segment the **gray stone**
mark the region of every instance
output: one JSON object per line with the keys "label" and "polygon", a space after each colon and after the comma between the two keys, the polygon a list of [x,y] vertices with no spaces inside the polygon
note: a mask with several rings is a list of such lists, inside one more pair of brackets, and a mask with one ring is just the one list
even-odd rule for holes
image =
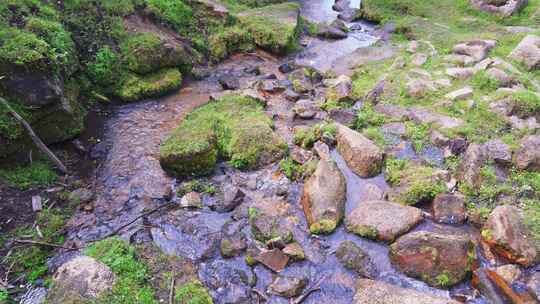
{"label": "gray stone", "polygon": [[448,93],[445,97],[453,101],[462,100],[464,100],[473,96],[474,92],[472,88],[467,86],[461,89]]}
{"label": "gray stone", "polygon": [[540,171],[540,135],[531,135],[527,136],[521,140],[519,149],[516,153],[516,166],[521,170]]}
{"label": "gray stone", "polygon": [[274,280],[270,285],[268,289],[269,293],[275,294],[283,297],[290,298],[295,297],[301,294],[302,290],[306,287],[308,281],[304,278],[300,278],[284,276],[277,276]]}
{"label": "gray stone", "polygon": [[343,241],[339,246],[336,251],[336,257],[339,262],[346,268],[354,271],[361,276],[364,277],[373,279],[377,277],[378,272],[376,266],[372,261],[369,255],[365,252],[357,245],[351,241]]}
{"label": "gray stone", "polygon": [[518,45],[512,52],[509,56],[509,58],[523,63],[531,70],[540,69],[540,37],[535,35],[527,35]]}
{"label": "gray stone", "polygon": [[450,194],[440,194],[435,197],[433,204],[433,214],[434,218],[437,222],[451,224],[461,224],[465,221],[466,217],[465,200],[462,195]]}
{"label": "gray stone", "polygon": [[361,134],[349,128],[339,124],[337,124],[337,135],[338,149],[350,168],[360,177],[372,177],[378,175],[381,171],[384,155],[380,148],[376,146],[373,142],[365,137]]}

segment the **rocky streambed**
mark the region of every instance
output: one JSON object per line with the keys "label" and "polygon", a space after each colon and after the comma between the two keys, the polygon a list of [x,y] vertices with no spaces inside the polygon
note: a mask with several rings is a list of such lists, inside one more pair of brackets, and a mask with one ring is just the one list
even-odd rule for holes
{"label": "rocky streambed", "polygon": [[[414,149],[412,142],[402,139],[403,126],[398,123],[381,126],[387,145],[384,151],[360,134],[344,126],[354,121],[362,102],[356,102],[351,110],[320,111],[313,102],[326,96],[329,90],[341,91],[340,77],[333,83],[326,83],[316,76],[309,79],[290,77],[310,67],[317,71],[345,75],[352,73],[351,68],[365,62],[390,58],[396,53],[390,44],[372,47],[384,35],[384,31],[378,33],[367,23],[345,21],[344,25],[351,30],[345,39],[307,38],[302,41],[305,47],[294,56],[279,59],[262,52],[233,56],[212,70],[205,79],[190,82],[178,93],[156,100],[117,106],[105,126],[104,140],[94,150],[103,160],[96,173],[95,200],[78,212],[70,222],[67,243],[79,246],[114,234],[135,244],[154,243],[166,254],[182,257],[193,265],[198,280],[207,287],[215,303],[480,303],[506,303],[501,294],[508,294],[489,279],[493,272],[487,269],[494,257],[488,255],[479,228],[464,222],[465,214],[464,200],[459,196],[451,194],[437,196],[433,205],[413,207],[391,202],[402,200],[404,184],[389,185],[387,173],[381,170],[383,154],[432,166],[434,171],[425,176],[430,184],[443,185],[449,194],[456,187],[443,166],[444,149],[431,145],[422,149]],[[252,95],[266,103],[265,112],[273,121],[275,130],[288,144],[291,158],[302,164],[319,158],[317,168],[305,182],[291,180],[282,173],[277,162],[252,171],[240,171],[221,161],[209,177],[194,181],[172,178],[161,168],[159,157],[159,146],[191,111],[224,94],[224,89]],[[339,122],[334,134],[321,133],[312,150],[299,148],[292,138],[299,129],[306,129],[327,120]],[[305,18],[327,22],[334,21],[338,14],[332,10],[334,1],[300,1]],[[416,121],[451,124],[460,122],[418,110]],[[51,263],[52,268],[78,254],[71,251],[57,255]],[[526,288],[523,282],[515,280],[511,294],[520,299]],[[500,217],[512,219],[512,210],[502,210]],[[387,107],[386,111],[399,114],[399,108]],[[351,89],[346,78],[342,78],[346,91]],[[294,79],[307,88],[303,94]],[[153,212],[170,201],[172,206]],[[528,244],[524,240],[519,246],[526,251]],[[421,172],[423,167],[419,165],[411,175]],[[516,272],[500,270],[498,276]],[[471,283],[471,275],[474,270],[477,282]],[[527,301],[534,303],[531,297],[522,297]],[[535,264],[527,260],[526,267]],[[534,272],[533,266],[524,272]]]}

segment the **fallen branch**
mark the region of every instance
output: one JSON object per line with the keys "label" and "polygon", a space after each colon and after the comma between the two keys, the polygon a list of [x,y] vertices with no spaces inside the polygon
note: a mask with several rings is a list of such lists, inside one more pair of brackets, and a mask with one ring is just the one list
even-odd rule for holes
{"label": "fallen branch", "polygon": [[320,286],[323,281],[325,280],[326,276],[327,275],[323,275],[313,286],[308,289],[305,293],[293,300],[293,299],[290,300],[290,304],[299,304],[303,302],[311,293],[322,290],[321,289]]}
{"label": "fallen branch", "polygon": [[48,157],[57,167],[62,173],[67,174],[68,172],[66,167],[56,156],[43,142],[35,133],[31,127],[9,104],[4,98],[0,97],[0,103],[7,108],[11,116],[21,124],[26,130],[32,140],[41,151],[45,153]]}
{"label": "fallen branch", "polygon": [[175,274],[173,271],[173,274],[171,278],[170,288],[169,297],[169,304],[173,304],[174,296],[174,292],[175,278]]}
{"label": "fallen branch", "polygon": [[255,288],[252,288],[252,291],[255,293],[262,299],[266,302],[268,302],[268,297],[262,292]]}

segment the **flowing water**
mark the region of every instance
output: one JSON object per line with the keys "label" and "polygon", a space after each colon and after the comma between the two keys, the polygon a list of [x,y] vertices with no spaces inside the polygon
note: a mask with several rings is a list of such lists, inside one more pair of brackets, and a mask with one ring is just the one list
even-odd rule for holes
{"label": "flowing water", "polygon": [[[320,291],[311,294],[304,303],[350,303],[355,291],[356,274],[344,268],[336,259],[334,252],[342,241],[351,240],[365,250],[377,266],[379,280],[447,297],[450,292],[432,288],[421,282],[407,277],[395,270],[389,261],[387,244],[363,239],[346,232],[342,225],[332,235],[320,237],[310,236],[300,203],[303,184],[289,182],[285,177],[276,175],[277,164],[252,172],[239,172],[222,163],[209,180],[216,185],[234,184],[242,188],[246,194],[246,202],[235,211],[227,213],[217,213],[206,207],[200,210],[179,209],[147,216],[122,231],[122,238],[151,240],[167,254],[182,256],[196,262],[200,280],[208,286],[217,303],[227,303],[243,299],[248,303],[256,303],[252,287],[264,292],[272,281],[274,273],[259,264],[252,269],[245,264],[243,256],[231,259],[222,259],[217,246],[222,236],[232,231],[249,234],[245,211],[249,205],[292,222],[294,238],[303,246],[307,260],[290,264],[281,274],[307,278],[308,286],[324,276]],[[191,81],[178,93],[161,99],[116,106],[105,127],[105,139],[102,144],[107,152],[105,160],[97,170],[96,192],[97,198],[93,212],[79,213],[72,221],[73,228],[68,239],[87,241],[101,238],[122,225],[171,198],[175,201],[174,188],[178,181],[166,175],[159,165],[159,144],[187,114],[195,108],[206,103],[212,93],[221,91],[218,81],[220,76],[237,77],[243,87],[248,87],[252,82],[273,73],[281,80],[285,76],[276,71],[280,61],[264,54],[234,56],[212,71],[212,76],[200,81]],[[342,59],[374,43],[377,39],[370,34],[371,28],[366,24],[361,24],[366,30],[352,33],[347,39],[335,41],[313,39],[305,50],[296,55],[296,59],[323,69],[335,68]],[[361,179],[351,171],[337,152],[333,150],[332,155],[347,180],[347,196],[346,211],[350,212],[364,198],[366,185],[372,183],[384,190],[388,188],[382,175],[369,179]],[[292,137],[290,113],[291,104],[281,98],[271,97],[267,110],[274,118],[278,132],[290,141]],[[320,21],[332,21],[338,15],[331,10],[332,0],[301,0],[303,14],[310,19]],[[415,229],[429,230],[450,229],[427,221]],[[269,303],[289,303],[285,298],[270,296]],[[405,149],[401,157],[417,157],[412,149]],[[262,76],[249,74],[252,67],[260,67]],[[428,157],[441,154],[436,150],[427,152]],[[212,197],[205,196],[203,202],[210,204]],[[469,233],[465,228],[453,228],[463,233]],[[468,284],[463,284],[457,288],[468,290]]]}

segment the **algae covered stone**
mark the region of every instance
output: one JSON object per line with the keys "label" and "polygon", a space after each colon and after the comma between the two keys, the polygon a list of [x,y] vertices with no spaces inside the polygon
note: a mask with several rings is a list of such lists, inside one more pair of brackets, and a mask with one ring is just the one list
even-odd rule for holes
{"label": "algae covered stone", "polygon": [[227,95],[197,109],[190,114],[161,146],[160,151],[160,161],[162,166],[168,173],[179,177],[207,175],[213,170],[218,158],[229,160],[232,166],[241,169],[249,169],[268,164],[282,157],[286,148],[285,142],[273,130],[272,120],[264,114],[262,105],[256,100],[249,97],[234,95]]}
{"label": "algae covered stone", "polygon": [[125,101],[137,101],[145,98],[158,97],[180,88],[182,81],[182,74],[177,68],[166,68],[155,72],[141,76],[136,74],[128,73],[120,80],[120,84],[116,91],[116,95]]}

